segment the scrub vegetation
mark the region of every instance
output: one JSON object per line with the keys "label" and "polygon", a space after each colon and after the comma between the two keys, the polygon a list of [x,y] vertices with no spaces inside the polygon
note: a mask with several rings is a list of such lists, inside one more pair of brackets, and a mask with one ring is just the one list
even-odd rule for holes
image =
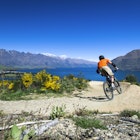
{"label": "scrub vegetation", "polygon": [[64,93],[66,93],[71,94],[73,91],[78,90],[82,90],[86,88],[87,86],[87,80],[79,76],[80,77],[76,77],[73,75],[69,75],[62,78],[58,76],[49,74],[44,70],[41,71],[33,75],[32,73],[24,73],[19,77],[17,79],[11,80],[6,79],[0,81],[0,99],[3,100],[14,100],[27,99],[31,99],[31,95],[30,98],[27,98],[27,95],[30,95],[31,93],[35,95],[36,94],[40,95],[40,94],[44,95],[48,95],[52,94],[52,96],[58,94],[56,95],[61,95]]}

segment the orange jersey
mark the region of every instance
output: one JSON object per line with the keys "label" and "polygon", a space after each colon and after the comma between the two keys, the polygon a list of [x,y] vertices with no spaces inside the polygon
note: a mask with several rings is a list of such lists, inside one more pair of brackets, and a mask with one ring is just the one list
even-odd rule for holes
{"label": "orange jersey", "polygon": [[107,66],[109,62],[110,63],[111,63],[109,59],[103,59],[98,62],[98,67],[99,69],[103,67],[103,66]]}

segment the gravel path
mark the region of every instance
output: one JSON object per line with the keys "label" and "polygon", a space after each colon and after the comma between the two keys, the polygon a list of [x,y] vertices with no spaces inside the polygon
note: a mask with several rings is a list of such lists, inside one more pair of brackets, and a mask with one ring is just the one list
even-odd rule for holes
{"label": "gravel path", "polygon": [[66,105],[66,111],[70,113],[74,112],[75,110],[86,107],[84,108],[91,110],[97,110],[105,112],[119,112],[125,109],[129,109],[140,110],[140,87],[135,85],[131,85],[128,83],[121,83],[122,88],[123,92],[122,94],[118,95],[118,93],[115,93],[114,99],[110,101],[105,97],[102,87],[103,82],[92,81],[90,82],[89,83],[89,87],[86,91],[78,92],[74,92],[75,96],[70,98],[71,97],[51,98],[45,98],[36,100],[24,101],[26,100],[16,101],[0,101],[0,110],[2,110],[6,113],[12,113],[17,114],[23,111],[28,112],[32,112],[35,114],[45,115],[49,115],[51,111],[53,106],[59,106]]}

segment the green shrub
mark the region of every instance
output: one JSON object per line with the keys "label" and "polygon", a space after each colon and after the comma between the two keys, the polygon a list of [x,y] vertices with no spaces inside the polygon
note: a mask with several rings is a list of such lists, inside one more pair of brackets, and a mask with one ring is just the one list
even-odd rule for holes
{"label": "green shrub", "polygon": [[127,82],[131,82],[129,83],[136,84],[137,82],[137,78],[133,75],[129,75],[128,76],[127,75],[125,79],[126,81]]}
{"label": "green shrub", "polygon": [[105,125],[99,120],[94,118],[80,117],[75,117],[77,118],[73,118],[73,122],[74,120],[76,125],[85,129],[94,127],[95,128],[103,129],[107,129]]}
{"label": "green shrub", "polygon": [[87,86],[87,80],[85,80],[85,79],[80,77],[76,77],[71,74],[67,76],[65,76],[65,77],[61,79],[61,86],[60,91],[62,92],[66,91],[67,93],[71,93],[75,90],[81,90],[86,88]]}
{"label": "green shrub", "polygon": [[53,106],[52,111],[50,115],[50,119],[61,118],[59,117],[64,117],[66,113],[65,114],[65,110],[66,106],[64,105],[63,105],[59,107],[57,106]]}
{"label": "green shrub", "polygon": [[[52,75],[43,70],[43,71],[36,73],[38,74],[33,75],[30,73],[26,73],[22,75],[19,79],[10,81],[11,80],[4,80],[0,81],[0,99],[3,100],[19,100],[24,99],[24,96],[30,95],[28,94],[32,93],[36,93],[43,94],[47,95],[51,93],[57,94],[59,95],[63,93],[73,93],[74,90],[82,90],[86,88],[87,86],[87,80],[79,76],[80,77],[76,77],[71,74],[62,78],[61,78],[58,76]],[[25,96],[25,98],[26,100],[27,98]]]}
{"label": "green shrub", "polygon": [[132,117],[133,115],[137,115],[140,120],[140,111],[130,110],[125,110],[121,112],[120,115],[122,117]]}
{"label": "green shrub", "polygon": [[25,98],[23,97],[29,94],[27,93],[26,93],[20,90],[19,90],[14,93],[6,92],[0,95],[0,99],[3,100],[8,100],[6,101],[11,100],[20,100]]}
{"label": "green shrub", "polygon": [[4,116],[5,114],[3,110],[0,110],[0,117]]}
{"label": "green shrub", "polygon": [[81,106],[80,108],[78,104],[77,107],[74,106],[75,109],[74,114],[78,116],[92,116],[99,113],[99,111],[97,110],[92,111],[87,109],[86,110],[86,106],[81,108]]}

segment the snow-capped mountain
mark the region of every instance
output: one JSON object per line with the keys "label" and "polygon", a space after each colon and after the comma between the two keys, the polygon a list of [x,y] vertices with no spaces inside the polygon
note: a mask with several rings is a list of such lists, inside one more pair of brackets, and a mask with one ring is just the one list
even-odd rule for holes
{"label": "snow-capped mountain", "polygon": [[16,50],[10,50],[8,51],[4,49],[0,49],[0,64],[6,66],[21,68],[50,68],[67,67],[91,67],[95,65],[96,63],[97,62],[92,62],[87,60],[71,58],[67,58],[65,55],[59,56],[57,56],[53,54],[48,53],[40,54],[34,54],[27,52],[29,53],[14,51]]}

